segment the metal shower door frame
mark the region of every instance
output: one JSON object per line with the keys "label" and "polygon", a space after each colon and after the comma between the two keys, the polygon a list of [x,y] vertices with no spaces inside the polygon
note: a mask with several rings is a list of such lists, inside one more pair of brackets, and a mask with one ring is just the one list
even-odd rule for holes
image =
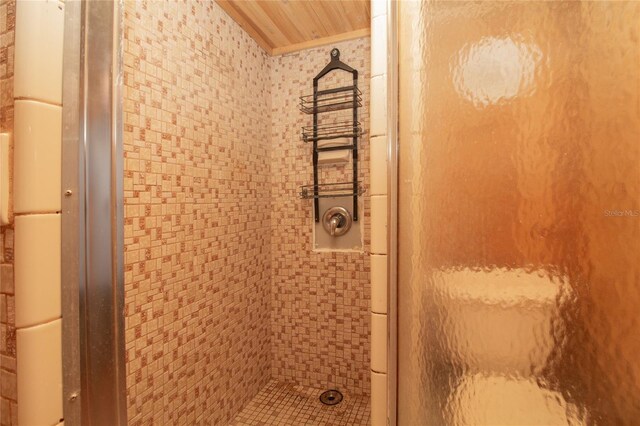
{"label": "metal shower door frame", "polygon": [[398,367],[398,307],[397,302],[398,270],[398,153],[399,149],[398,134],[399,119],[398,114],[399,97],[398,32],[398,0],[387,0],[387,123],[387,142],[388,176],[387,184],[388,202],[387,212],[388,226],[387,232],[388,250],[387,264],[388,302],[388,325],[387,352],[388,356],[387,397],[388,401],[387,414],[388,425],[393,426],[397,425]]}
{"label": "metal shower door frame", "polygon": [[64,420],[66,425],[126,425],[124,327],[123,216],[122,80],[123,1],[82,0],[66,3],[63,60],[62,210],[62,241],[63,391]]}

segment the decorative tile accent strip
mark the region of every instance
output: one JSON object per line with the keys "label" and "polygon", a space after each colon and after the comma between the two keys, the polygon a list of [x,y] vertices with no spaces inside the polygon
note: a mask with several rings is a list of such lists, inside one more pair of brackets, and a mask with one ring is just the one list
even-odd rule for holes
{"label": "decorative tile accent strip", "polygon": [[375,172],[378,178],[373,192],[371,217],[373,229],[377,230],[373,233],[371,251],[378,258],[373,260],[376,264],[377,273],[384,272],[372,281],[372,293],[376,298],[372,306],[372,350],[374,354],[371,373],[372,379],[371,399],[373,408],[370,422],[375,426],[387,425],[388,391],[387,387],[388,355],[388,333],[387,302],[388,295],[387,258],[388,249],[387,240],[387,227],[388,223],[387,210],[387,151],[387,53],[387,2],[383,0],[372,0],[372,12],[371,25],[372,33],[371,44],[372,76],[371,83],[372,93],[371,104],[373,105],[371,119],[377,124],[372,128],[371,135],[379,136],[371,138],[378,155],[374,154],[371,173]]}

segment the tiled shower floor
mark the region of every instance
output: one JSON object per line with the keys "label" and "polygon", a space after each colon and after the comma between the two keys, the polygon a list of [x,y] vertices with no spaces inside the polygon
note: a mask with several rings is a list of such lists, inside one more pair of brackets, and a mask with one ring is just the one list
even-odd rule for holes
{"label": "tiled shower floor", "polygon": [[319,401],[321,390],[271,380],[238,415],[233,424],[238,426],[269,425],[297,426],[302,425],[370,425],[370,405],[368,397],[356,397],[345,395],[343,401],[335,406],[326,406]]}

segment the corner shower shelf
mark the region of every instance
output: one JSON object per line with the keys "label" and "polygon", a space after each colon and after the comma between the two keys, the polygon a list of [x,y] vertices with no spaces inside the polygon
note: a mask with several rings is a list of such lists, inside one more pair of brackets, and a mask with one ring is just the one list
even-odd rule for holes
{"label": "corner shower shelf", "polygon": [[302,112],[306,114],[314,114],[349,109],[362,106],[362,92],[355,86],[346,86],[337,88],[317,91],[315,96],[311,95],[301,96],[299,107]]}
{"label": "corner shower shelf", "polygon": [[[314,126],[306,126],[302,128],[302,140],[305,142],[309,142],[334,139],[360,137],[363,133],[361,122],[343,121],[332,124]],[[348,146],[334,148],[331,150],[349,148]],[[318,151],[329,150],[329,149],[318,148]]]}
{"label": "corner shower shelf", "polygon": [[359,181],[357,183],[357,192],[354,188],[353,182],[336,183],[312,185],[306,185],[301,187],[300,198],[305,199],[331,198],[334,197],[351,197],[364,194],[365,190]]}

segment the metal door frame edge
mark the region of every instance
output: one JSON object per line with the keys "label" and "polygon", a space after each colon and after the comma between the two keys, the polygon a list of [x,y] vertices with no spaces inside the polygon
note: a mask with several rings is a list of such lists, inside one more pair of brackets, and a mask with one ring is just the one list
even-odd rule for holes
{"label": "metal door frame edge", "polygon": [[63,387],[64,420],[66,425],[126,425],[126,409],[124,330],[123,217],[122,79],[123,1],[84,0],[75,2],[66,2],[63,59],[62,211],[62,241]]}
{"label": "metal door frame edge", "polygon": [[388,220],[388,297],[388,328],[389,332],[388,341],[388,375],[387,380],[388,416],[387,421],[390,426],[395,426],[397,422],[397,385],[398,331],[397,320],[398,252],[398,127],[398,104],[399,100],[398,81],[398,27],[397,16],[398,0],[388,0],[387,9],[387,106],[388,192],[389,196],[387,216]]}

